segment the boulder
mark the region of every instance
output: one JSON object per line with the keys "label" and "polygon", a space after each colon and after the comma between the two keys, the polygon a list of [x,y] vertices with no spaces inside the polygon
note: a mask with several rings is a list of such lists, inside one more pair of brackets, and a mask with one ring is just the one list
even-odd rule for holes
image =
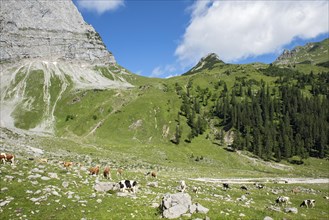
{"label": "boulder", "polygon": [[97,182],[93,187],[93,189],[97,192],[107,192],[111,190],[113,190],[113,189],[115,185],[115,183],[111,182]]}
{"label": "boulder", "polygon": [[197,213],[201,213],[205,214],[208,213],[209,209],[202,206],[201,204],[197,203],[196,204],[196,211]]}
{"label": "boulder", "polygon": [[290,213],[297,214],[298,213],[298,209],[294,207],[288,207],[284,209],[285,214],[286,213]]}
{"label": "boulder", "polygon": [[206,213],[210,210],[200,205],[202,204],[196,203],[192,204],[191,196],[189,194],[180,192],[175,194],[170,194],[168,193],[163,196],[160,208],[162,211],[162,216],[165,218],[172,219],[177,218],[186,214],[192,214],[196,212],[199,213]]}
{"label": "boulder", "polygon": [[164,218],[174,219],[179,217],[187,212],[192,204],[191,197],[188,193],[181,193],[171,194],[167,194],[163,197],[162,201],[161,206],[163,212],[162,214]]}
{"label": "boulder", "polygon": [[147,186],[152,187],[158,188],[156,187],[158,187],[158,182],[149,182],[148,181]]}

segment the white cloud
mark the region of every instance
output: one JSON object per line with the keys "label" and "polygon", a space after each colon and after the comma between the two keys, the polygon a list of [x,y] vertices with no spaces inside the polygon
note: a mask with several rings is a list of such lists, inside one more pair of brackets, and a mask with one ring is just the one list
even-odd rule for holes
{"label": "white cloud", "polygon": [[293,39],[297,37],[305,39],[313,38],[322,33],[327,33],[329,28],[328,17],[328,1],[229,1],[199,0],[190,8],[191,12],[191,20],[184,34],[180,43],[176,49],[175,54],[182,65],[190,65],[194,64],[203,56],[211,52],[217,53],[221,59],[228,62],[277,51],[281,50],[283,46],[290,43]]}
{"label": "white cloud", "polygon": [[119,7],[124,5],[124,0],[77,0],[77,3],[79,7],[84,9],[92,11],[96,11],[99,14],[101,14],[107,11],[112,11],[118,8]]}
{"label": "white cloud", "polygon": [[164,66],[158,66],[153,69],[151,74],[150,77],[162,77],[166,75],[171,74],[177,70],[174,66],[174,65],[169,64]]}

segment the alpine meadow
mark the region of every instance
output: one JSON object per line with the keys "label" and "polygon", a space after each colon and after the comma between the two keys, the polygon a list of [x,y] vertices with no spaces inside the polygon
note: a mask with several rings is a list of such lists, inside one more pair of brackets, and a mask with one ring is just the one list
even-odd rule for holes
{"label": "alpine meadow", "polygon": [[286,50],[271,63],[232,64],[221,60],[221,55],[211,52],[185,73],[169,78],[156,78],[141,76],[130,71],[116,62],[115,55],[108,51],[99,33],[85,21],[73,1],[11,0],[1,2],[0,22],[1,26],[0,57],[1,76],[0,143],[0,219],[207,219],[329,219],[329,38]]}

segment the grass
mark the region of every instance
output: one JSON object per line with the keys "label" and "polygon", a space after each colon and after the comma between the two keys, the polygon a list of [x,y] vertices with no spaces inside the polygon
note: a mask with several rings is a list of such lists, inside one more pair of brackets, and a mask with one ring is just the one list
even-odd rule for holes
{"label": "grass", "polygon": [[[281,184],[267,183],[264,189],[257,189],[252,185],[247,184],[250,194],[246,195],[244,191],[240,190],[240,184],[231,184],[231,189],[227,191],[223,190],[220,183],[205,183],[189,180],[188,177],[192,177],[202,173],[208,175],[204,168],[211,169],[207,164],[197,163],[193,161],[181,163],[177,162],[172,165],[149,164],[138,160],[123,162],[125,158],[116,157],[116,163],[111,158],[112,151],[103,150],[92,155],[92,164],[84,164],[88,167],[105,159],[106,163],[111,165],[113,169],[117,167],[125,167],[124,179],[136,179],[139,183],[139,190],[136,198],[120,197],[112,193],[94,193],[92,187],[97,177],[89,176],[86,172],[80,171],[81,177],[78,176],[78,168],[74,167],[68,171],[59,164],[58,160],[67,159],[83,163],[82,158],[86,154],[84,148],[88,149],[88,146],[74,147],[63,159],[55,155],[62,150],[67,150],[63,141],[59,149],[46,148],[46,155],[51,161],[47,164],[40,164],[36,161],[27,160],[28,155],[21,154],[16,167],[12,167],[8,164],[2,165],[0,169],[3,177],[1,188],[5,187],[9,189],[1,191],[1,199],[11,197],[15,199],[2,208],[1,216],[5,219],[27,218],[38,219],[79,219],[83,218],[92,219],[157,219],[161,216],[157,208],[151,207],[153,203],[159,204],[163,195],[167,193],[175,193],[179,180],[185,179],[188,186],[187,192],[191,195],[193,203],[197,202],[210,210],[207,214],[193,213],[192,218],[203,218],[207,215],[211,219],[262,219],[266,216],[270,216],[275,219],[287,218],[292,219],[328,219],[328,209],[329,202],[322,197],[329,194],[328,184]],[[268,210],[267,207],[272,206],[278,195],[284,195],[292,198],[289,207],[298,207],[298,214],[290,214]],[[37,178],[38,183],[34,185],[27,178],[34,167],[43,170],[42,176],[47,176],[50,172],[57,173],[59,179],[42,180]],[[146,187],[147,182],[156,181],[150,177],[145,179],[144,172],[159,167],[158,175],[159,188]],[[299,208],[299,204],[305,199],[316,199],[316,205],[314,209]],[[233,163],[225,165],[229,167],[237,163],[244,163],[239,161],[227,152],[223,152]],[[47,199],[36,204],[30,198],[38,198],[46,194]],[[47,188],[56,190],[60,196],[45,193]],[[194,194],[190,189],[195,186],[200,188],[199,194]],[[250,206],[243,201],[238,201],[244,195],[250,201]],[[301,188],[301,192],[295,195],[291,190],[297,187]],[[219,172],[217,177],[230,177],[228,173]],[[263,176],[262,172],[255,172],[250,168],[253,176]],[[112,172],[112,177],[114,182],[121,179]],[[8,175],[15,177],[12,181],[6,181]],[[65,189],[62,185],[63,182],[68,182],[69,186]],[[310,166],[319,166],[315,161],[311,161]],[[236,177],[243,176],[242,172],[233,174]],[[68,192],[74,192],[71,199]],[[212,172],[219,168],[213,167]],[[281,175],[279,172],[271,175]],[[99,181],[106,181],[101,177]],[[190,219],[188,216],[181,219]],[[66,143],[68,147],[73,144]],[[241,213],[246,216],[241,218]],[[275,190],[280,194],[274,194]],[[37,193],[38,189],[42,192]],[[189,165],[194,163],[194,166]]]}

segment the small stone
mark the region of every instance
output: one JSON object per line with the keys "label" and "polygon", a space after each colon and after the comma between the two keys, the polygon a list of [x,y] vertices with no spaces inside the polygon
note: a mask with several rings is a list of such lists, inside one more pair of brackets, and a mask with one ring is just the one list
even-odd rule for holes
{"label": "small stone", "polygon": [[62,185],[65,189],[66,188],[69,186],[69,183],[65,181],[62,183]]}
{"label": "small stone", "polygon": [[11,201],[6,200],[0,203],[0,207],[2,207],[10,203]]}
{"label": "small stone", "polygon": [[56,191],[52,191],[52,195],[59,196],[60,196],[58,192]]}
{"label": "small stone", "polygon": [[42,176],[41,179],[42,180],[46,181],[49,180],[50,180],[50,178],[45,176]]}
{"label": "small stone", "polygon": [[57,173],[48,173],[48,175],[51,179],[52,178],[58,179],[58,177]]}
{"label": "small stone", "polygon": [[298,213],[298,209],[294,207],[287,207],[289,208],[285,208],[284,211],[284,212],[288,213],[292,213],[297,214]]}

